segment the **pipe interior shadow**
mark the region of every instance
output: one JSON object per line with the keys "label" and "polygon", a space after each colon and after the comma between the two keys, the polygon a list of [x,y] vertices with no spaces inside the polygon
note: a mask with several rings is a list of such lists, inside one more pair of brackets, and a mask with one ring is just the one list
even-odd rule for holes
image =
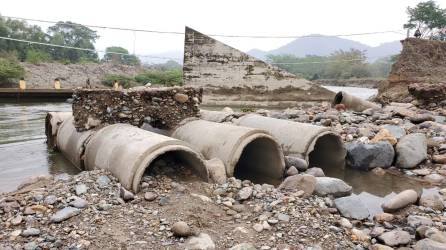
{"label": "pipe interior shadow", "polygon": [[266,183],[274,185],[280,184],[282,176],[281,163],[280,150],[275,142],[268,138],[257,138],[249,143],[243,150],[239,160],[236,165],[234,171],[234,177],[243,180],[249,180],[255,183],[261,184]]}
{"label": "pipe interior shadow", "polygon": [[324,169],[331,168],[337,168],[344,167],[345,161],[346,150],[344,147],[340,137],[332,134],[327,134],[318,138],[316,142],[313,151],[309,155],[309,167],[316,167]]}

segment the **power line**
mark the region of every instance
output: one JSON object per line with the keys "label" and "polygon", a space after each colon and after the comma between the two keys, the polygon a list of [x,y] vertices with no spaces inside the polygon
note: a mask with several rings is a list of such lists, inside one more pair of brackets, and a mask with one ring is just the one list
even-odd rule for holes
{"label": "power line", "polygon": [[[70,46],[62,45],[47,43],[32,41],[28,40],[5,37],[0,36],[0,39],[19,42],[34,44],[52,47],[56,47],[63,48],[79,50],[83,51],[87,51],[97,53],[111,54],[124,55],[128,56],[132,54],[116,52],[110,52],[99,50],[84,48]],[[150,55],[136,55],[134,56],[142,57],[158,59],[163,59],[178,60],[178,61],[182,60],[181,58],[165,57],[156,56]]]}
{"label": "power line", "polygon": [[[70,46],[62,45],[47,43],[33,41],[0,36],[0,39],[18,42],[41,45],[45,46],[62,48],[79,50],[83,51],[87,51],[97,53],[111,54],[124,55],[128,56],[132,54],[130,54],[115,52],[110,52],[99,50],[84,48]],[[358,59],[336,60],[319,61],[307,62],[271,62],[265,61],[266,63],[274,65],[291,65],[314,64],[320,64],[329,63],[342,62],[363,61],[365,58],[356,58]],[[181,58],[165,57],[156,56],[150,55],[135,55],[135,56],[148,58],[161,59],[181,61]],[[244,63],[240,65],[245,65]]]}
{"label": "power line", "polygon": [[[345,37],[354,36],[369,35],[389,33],[393,33],[405,35],[399,30],[388,30],[386,31],[367,32],[361,33],[338,34],[336,35],[295,35],[287,36],[265,35],[238,35],[216,34],[206,34],[209,36],[221,37],[234,38],[248,38],[271,39],[291,39],[304,38],[327,37]],[[75,26],[83,26],[93,28],[108,29],[126,31],[141,32],[150,33],[163,34],[184,35],[184,32],[170,31],[151,30],[145,29],[141,29],[118,27],[107,26],[95,25],[84,24],[70,23],[66,23],[64,24]],[[12,19],[28,21],[47,23],[56,24],[60,22],[47,20],[27,18],[18,17],[10,16],[2,16],[4,17]]]}

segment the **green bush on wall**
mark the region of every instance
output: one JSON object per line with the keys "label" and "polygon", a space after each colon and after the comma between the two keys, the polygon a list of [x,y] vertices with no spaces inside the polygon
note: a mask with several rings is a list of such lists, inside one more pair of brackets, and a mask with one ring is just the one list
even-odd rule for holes
{"label": "green bush on wall", "polygon": [[146,72],[140,74],[135,77],[136,82],[140,83],[140,84],[144,85],[148,83],[159,85],[168,86],[182,85],[182,70],[180,69],[172,69],[164,71],[155,69],[151,69],[151,70],[144,71]]}
{"label": "green bush on wall", "polygon": [[25,71],[23,67],[16,61],[11,59],[1,58],[0,59],[0,84],[3,83],[12,82],[16,81],[25,75]]}
{"label": "green bush on wall", "polygon": [[118,81],[121,86],[123,86],[123,88],[128,88],[133,86],[134,84],[133,78],[127,76],[114,74],[106,74],[102,80],[102,83],[107,86],[113,87],[114,82],[117,81]]}

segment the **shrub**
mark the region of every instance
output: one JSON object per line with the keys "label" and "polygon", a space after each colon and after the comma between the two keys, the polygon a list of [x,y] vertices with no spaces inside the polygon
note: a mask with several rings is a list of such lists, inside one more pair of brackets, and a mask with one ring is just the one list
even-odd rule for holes
{"label": "shrub", "polygon": [[0,83],[7,83],[12,82],[19,79],[25,75],[25,71],[23,67],[15,60],[3,58],[0,58]]}
{"label": "shrub", "polygon": [[160,85],[169,86],[182,85],[182,73],[181,69],[172,69],[164,71],[160,70],[152,69],[144,72],[136,76],[135,79],[138,83],[140,83],[144,85],[148,83]]}
{"label": "shrub", "polygon": [[51,57],[50,54],[44,51],[40,50],[31,49],[27,51],[26,57],[26,61],[35,64],[37,64],[41,62],[47,62],[51,61]]}
{"label": "shrub", "polygon": [[134,86],[134,79],[130,77],[123,75],[112,74],[108,74],[104,76],[102,80],[102,83],[107,86],[113,87],[114,82],[117,80],[122,87],[123,85],[123,88],[128,88]]}

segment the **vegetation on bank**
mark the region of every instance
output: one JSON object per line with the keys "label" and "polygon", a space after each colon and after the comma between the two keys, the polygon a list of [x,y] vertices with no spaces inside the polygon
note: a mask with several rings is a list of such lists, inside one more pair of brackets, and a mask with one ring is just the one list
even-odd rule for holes
{"label": "vegetation on bank", "polygon": [[0,83],[11,83],[17,79],[19,79],[25,75],[25,71],[23,67],[20,65],[18,61],[13,59],[13,58],[4,57],[0,57]]}
{"label": "vegetation on bank", "polygon": [[103,76],[102,83],[107,86],[113,86],[114,81],[118,81],[124,88],[126,88],[145,85],[149,83],[155,85],[165,86],[169,86],[182,85],[182,70],[181,65],[173,61],[168,61],[167,63],[161,64],[152,65],[145,70],[141,73],[133,77],[126,76],[122,75],[110,74]]}
{"label": "vegetation on bank", "polygon": [[297,57],[293,55],[268,55],[268,61],[289,72],[300,76],[310,80],[325,79],[341,79],[362,78],[375,77],[380,78],[385,77],[389,74],[392,64],[396,61],[397,56],[386,57],[378,59],[372,63],[368,62],[364,51],[353,49],[349,51],[339,50],[328,56],[322,56],[308,55],[304,57]]}

